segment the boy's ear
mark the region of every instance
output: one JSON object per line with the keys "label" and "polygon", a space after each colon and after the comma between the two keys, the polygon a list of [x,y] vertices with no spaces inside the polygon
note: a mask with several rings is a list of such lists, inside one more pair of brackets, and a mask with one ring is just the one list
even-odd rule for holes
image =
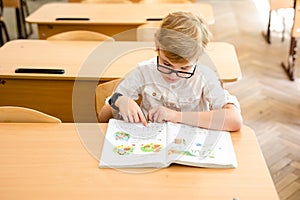
{"label": "boy's ear", "polygon": [[159,44],[156,38],[155,39],[155,49],[158,53],[159,49]]}
{"label": "boy's ear", "polygon": [[156,56],[160,55],[159,54],[159,47],[157,45],[155,49]]}

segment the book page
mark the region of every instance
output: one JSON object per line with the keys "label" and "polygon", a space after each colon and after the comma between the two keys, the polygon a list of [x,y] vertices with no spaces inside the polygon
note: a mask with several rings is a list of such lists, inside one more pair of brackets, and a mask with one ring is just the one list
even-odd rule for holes
{"label": "book page", "polygon": [[218,131],[205,129],[184,125],[168,123],[168,135],[167,133],[168,143],[167,147],[168,149],[168,163],[175,163],[188,165],[202,167],[226,168],[229,167],[237,167],[236,159],[230,135],[230,133],[225,131]]}
{"label": "book page", "polygon": [[111,119],[108,126],[105,139],[101,157],[100,162],[100,167],[120,168],[143,167],[164,167],[166,164],[166,149],[165,151],[166,143],[166,124],[153,123],[149,123],[147,128],[140,123],[129,123],[119,120]]}

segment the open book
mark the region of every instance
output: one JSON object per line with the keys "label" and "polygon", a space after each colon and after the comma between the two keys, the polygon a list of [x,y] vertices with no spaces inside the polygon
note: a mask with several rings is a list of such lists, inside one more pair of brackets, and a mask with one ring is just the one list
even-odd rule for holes
{"label": "open book", "polygon": [[203,129],[181,124],[168,123],[149,123],[147,128],[140,123],[127,123],[123,121],[114,119],[110,119],[107,130],[100,160],[99,167],[106,168],[130,168],[151,167],[160,168],[167,167],[172,163],[201,167],[216,168],[237,168],[237,163],[231,139],[230,133],[225,131],[219,131]]}

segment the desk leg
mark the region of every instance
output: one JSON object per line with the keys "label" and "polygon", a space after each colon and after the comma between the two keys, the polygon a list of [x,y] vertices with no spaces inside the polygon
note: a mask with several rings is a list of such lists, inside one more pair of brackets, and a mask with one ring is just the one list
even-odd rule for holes
{"label": "desk leg", "polygon": [[24,31],[27,39],[33,32],[32,24],[29,24],[28,26],[29,30],[27,30],[27,28],[25,18],[30,14],[27,2],[26,0],[21,0],[21,1],[22,17],[21,15],[22,19],[22,23],[24,24]]}
{"label": "desk leg", "polygon": [[265,34],[264,32],[262,33],[264,38],[265,38],[268,44],[271,44],[271,39],[270,41],[271,34],[270,36],[271,32],[270,34],[271,30],[270,32],[271,21],[271,17],[272,11],[269,11],[269,18],[267,28],[267,30]]}
{"label": "desk leg", "polygon": [[31,24],[29,26],[29,31],[27,31],[26,23],[25,18],[25,13],[27,17],[29,14],[29,12],[26,0],[20,0],[20,7],[17,7],[16,10],[16,19],[17,23],[18,37],[20,39],[25,39],[29,37],[33,32],[33,30]]}
{"label": "desk leg", "polygon": [[294,80],[295,64],[297,55],[297,39],[295,37],[291,37],[291,40],[289,53],[287,67],[282,61],[282,64],[281,65],[287,74],[291,81],[295,81]]}
{"label": "desk leg", "polygon": [[[4,40],[3,35],[4,34],[0,33],[0,47],[4,44]],[[2,31],[3,27],[2,28],[2,24],[0,24],[0,31]],[[0,23],[1,23],[1,22],[0,21]]]}
{"label": "desk leg", "polygon": [[23,21],[22,16],[24,16],[22,10],[22,8],[16,8],[15,10],[16,14],[17,28],[18,34],[18,38],[20,39],[24,39],[26,38],[26,34],[24,30],[25,28],[24,29],[24,25]]}

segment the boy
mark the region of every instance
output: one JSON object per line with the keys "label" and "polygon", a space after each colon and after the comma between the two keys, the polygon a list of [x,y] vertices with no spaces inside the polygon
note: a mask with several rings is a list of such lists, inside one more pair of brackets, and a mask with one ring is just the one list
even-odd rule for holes
{"label": "boy", "polygon": [[[235,131],[241,129],[242,119],[240,112],[239,104],[236,98],[223,89],[215,73],[210,69],[197,63],[200,56],[209,41],[209,32],[203,20],[192,13],[186,12],[176,12],[168,15],[163,21],[161,26],[155,35],[156,50],[158,55],[157,57],[140,63],[118,86],[109,101],[114,117],[121,118],[128,122],[140,122],[147,126],[147,120],[155,122],[164,122],[168,121],[206,128],[231,131]],[[106,121],[111,115],[105,111],[111,112],[108,104],[103,107],[98,117],[102,121]],[[143,97],[140,106],[134,101],[138,99],[140,94]]]}

